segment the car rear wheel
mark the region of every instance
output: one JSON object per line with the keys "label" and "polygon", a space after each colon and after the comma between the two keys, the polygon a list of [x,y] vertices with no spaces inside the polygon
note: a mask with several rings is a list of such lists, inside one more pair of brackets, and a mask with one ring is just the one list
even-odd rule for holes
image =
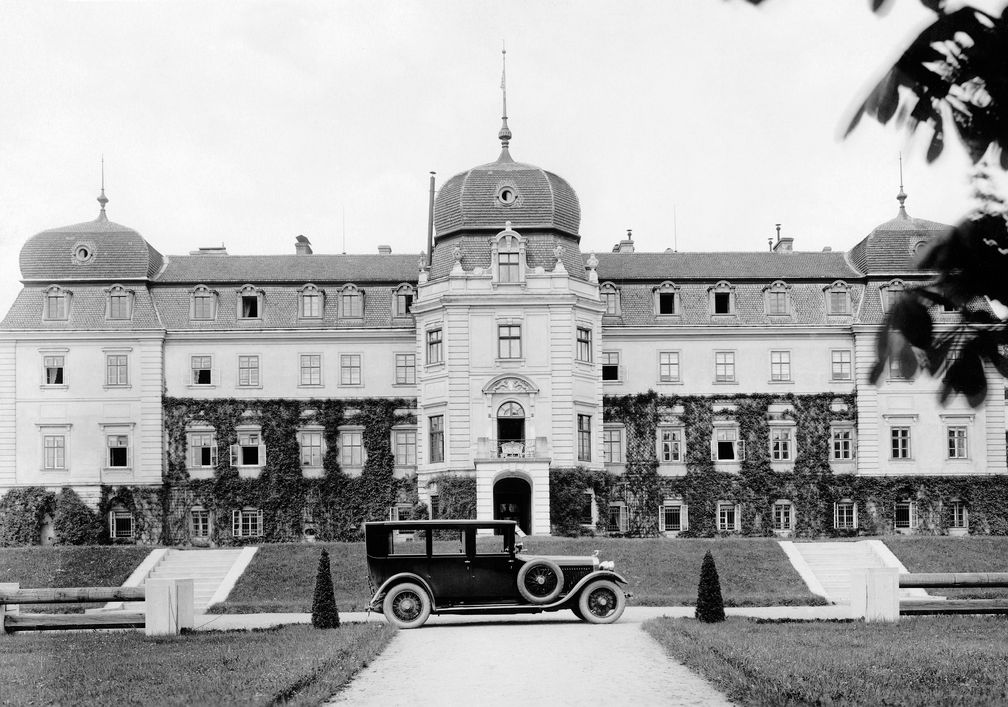
{"label": "car rear wheel", "polygon": [[607,580],[598,580],[588,584],[581,592],[578,601],[578,607],[584,620],[591,623],[602,624],[613,623],[621,617],[626,605],[626,598],[624,593],[614,582]]}
{"label": "car rear wheel", "polygon": [[403,583],[395,586],[388,591],[383,602],[383,612],[387,620],[396,627],[403,629],[415,628],[421,626],[429,617],[431,610],[431,601],[426,591],[418,585],[413,583]]}
{"label": "car rear wheel", "polygon": [[535,559],[525,564],[518,573],[517,582],[519,592],[524,599],[533,604],[545,604],[553,601],[559,596],[563,589],[564,580],[562,571],[556,563],[545,559]]}

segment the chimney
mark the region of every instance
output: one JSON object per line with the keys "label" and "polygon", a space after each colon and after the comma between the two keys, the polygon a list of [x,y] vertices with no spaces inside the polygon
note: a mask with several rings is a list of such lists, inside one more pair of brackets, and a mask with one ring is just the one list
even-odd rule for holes
{"label": "chimney", "polygon": [[824,248],[823,246],[822,252],[826,253],[827,252],[832,252],[832,248],[829,246],[825,246]]}
{"label": "chimney", "polygon": [[793,246],[794,238],[788,237],[780,237],[772,249],[776,253],[789,253],[793,251]]}
{"label": "chimney", "polygon": [[295,247],[297,255],[311,255],[313,252],[309,239],[303,235],[298,235],[296,238],[296,242]]}
{"label": "chimney", "polygon": [[389,245],[378,245],[378,253],[384,255],[389,255],[393,252]]}
{"label": "chimney", "polygon": [[613,252],[624,253],[634,253],[634,246],[632,238],[632,230],[627,228],[627,235],[626,239],[622,240],[614,247]]}
{"label": "chimney", "polygon": [[190,251],[189,255],[228,255],[227,251],[223,243],[221,246],[201,247],[195,251]]}

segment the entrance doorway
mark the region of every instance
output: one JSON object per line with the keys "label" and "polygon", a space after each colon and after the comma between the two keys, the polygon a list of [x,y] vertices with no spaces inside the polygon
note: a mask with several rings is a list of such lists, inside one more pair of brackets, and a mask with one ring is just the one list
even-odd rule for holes
{"label": "entrance doorway", "polygon": [[[499,407],[497,415],[497,451],[500,456],[521,456],[525,438],[525,417],[524,410],[521,405],[515,402],[506,402]],[[506,454],[503,450],[508,450]]]}
{"label": "entrance doorway", "polygon": [[530,512],[531,508],[531,488],[528,482],[519,478],[505,478],[494,484],[493,493],[494,519],[516,521],[523,532],[527,534],[531,533]]}

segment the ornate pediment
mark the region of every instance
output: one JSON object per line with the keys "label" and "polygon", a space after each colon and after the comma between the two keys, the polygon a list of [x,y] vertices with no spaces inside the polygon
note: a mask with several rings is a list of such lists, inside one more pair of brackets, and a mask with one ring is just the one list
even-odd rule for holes
{"label": "ornate pediment", "polygon": [[539,389],[529,380],[523,376],[511,375],[503,375],[492,379],[483,389],[483,393],[538,393]]}

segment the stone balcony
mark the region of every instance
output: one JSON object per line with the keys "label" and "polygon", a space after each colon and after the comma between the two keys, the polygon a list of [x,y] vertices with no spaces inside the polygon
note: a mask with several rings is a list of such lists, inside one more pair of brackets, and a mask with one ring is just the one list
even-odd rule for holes
{"label": "stone balcony", "polygon": [[475,459],[479,461],[537,461],[548,460],[550,452],[547,439],[542,437],[514,440],[500,440],[481,436],[477,441],[477,449]]}

